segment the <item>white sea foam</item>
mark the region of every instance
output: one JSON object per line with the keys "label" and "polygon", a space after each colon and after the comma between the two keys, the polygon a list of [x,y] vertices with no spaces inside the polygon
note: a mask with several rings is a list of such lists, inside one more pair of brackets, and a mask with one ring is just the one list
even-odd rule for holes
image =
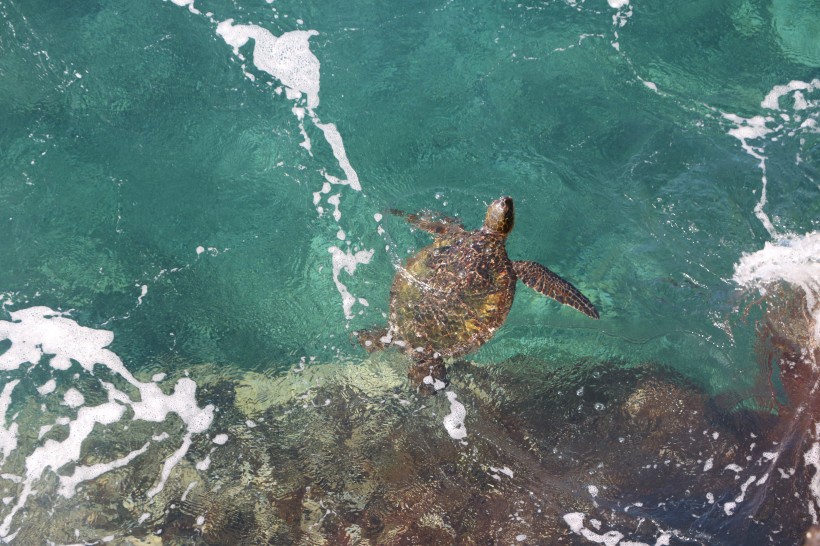
{"label": "white sea foam", "polygon": [[583,537],[589,541],[594,543],[603,544],[606,546],[614,546],[620,542],[625,536],[621,533],[616,531],[612,531],[602,534],[597,533],[585,527],[584,523],[585,513],[576,512],[563,515],[564,520],[572,532]]}
{"label": "white sea foam", "polygon": [[211,462],[210,454],[203,459],[203,460],[196,463],[195,468],[198,470],[203,471],[207,470],[210,466]]}
{"label": "white sea foam", "polygon": [[423,383],[432,386],[435,391],[438,391],[443,389],[447,386],[442,380],[436,379],[431,375],[428,375],[423,378]]}
{"label": "white sea foam", "polygon": [[54,425],[45,425],[41,427],[38,433],[38,439],[40,439],[52,429]]}
{"label": "white sea foam", "polygon": [[744,501],[747,489],[757,478],[756,476],[750,476],[741,486],[741,493],[732,501],[728,502],[724,504],[724,511],[728,517],[729,516],[733,515],[737,507],[737,505]]}
{"label": "white sea foam", "polygon": [[85,398],[77,389],[71,388],[66,391],[64,395],[64,399],[63,404],[73,409],[82,406],[85,402]]}
{"label": "white sea foam", "polygon": [[767,191],[768,181],[766,165],[766,158],[763,147],[750,145],[749,140],[761,139],[776,130],[768,127],[769,123],[774,122],[774,118],[761,116],[755,116],[751,118],[743,118],[737,115],[724,113],[723,117],[735,124],[735,128],[729,130],[728,134],[740,140],[741,146],[746,153],[758,160],[758,166],[761,171],[761,191],[760,198],[754,209],[754,213],[772,237],[777,235],[776,229],[763,209],[767,203]]}
{"label": "white sea foam", "polygon": [[314,113],[310,111],[311,118],[313,119],[314,123],[323,133],[327,142],[330,146],[334,155],[347,179],[341,180],[325,173],[325,178],[330,182],[334,184],[345,184],[357,191],[361,191],[361,187],[358,176],[356,172],[351,165],[347,156],[342,138],[335,124],[329,123],[321,123]]}
{"label": "white sea foam", "polygon": [[[325,211],[321,203],[322,196],[330,192],[330,184],[345,185],[356,191],[362,191],[359,178],[348,157],[340,132],[335,124],[322,122],[314,110],[319,106],[320,76],[321,63],[310,49],[309,39],[319,33],[314,30],[299,30],[286,32],[279,36],[260,26],[249,24],[235,24],[234,19],[229,19],[219,22],[208,12],[209,21],[216,24],[216,32],[233,50],[235,56],[241,60],[246,60],[239,50],[253,40],[252,60],[255,67],[277,79],[282,85],[275,88],[274,92],[280,96],[283,85],[287,99],[300,102],[304,96],[306,102],[294,104],[292,111],[299,121],[299,128],[302,139],[301,145],[312,156],[312,144],[304,125],[305,113],[322,133],[344,175],[344,180],[320,170],[327,182],[320,192],[313,192],[313,203],[320,217]],[[338,272],[333,279],[342,298],[343,310],[347,319],[352,318],[352,306],[358,301],[338,279]],[[193,0],[173,0],[175,4],[188,7],[193,13],[201,13],[193,7]],[[341,217],[338,198],[334,207],[334,219],[338,224]],[[348,235],[339,227],[336,232],[339,239],[346,240]],[[242,64],[243,74],[253,81],[257,80]],[[328,249],[334,255],[334,268],[337,263],[337,249],[332,247]],[[199,255],[206,250],[200,246],[196,250]]]}
{"label": "white sea foam", "polygon": [[17,447],[17,437],[18,425],[16,422],[6,427],[6,414],[10,406],[12,392],[20,380],[12,380],[5,384],[0,395],[0,453],[1,451],[5,460]]}
{"label": "white sea foam", "polygon": [[17,511],[23,507],[32,491],[35,481],[39,480],[47,469],[57,471],[66,465],[79,459],[82,442],[86,439],[96,424],[109,425],[119,420],[125,411],[125,407],[116,403],[109,402],[95,407],[84,407],[77,411],[77,418],[69,423],[69,433],[67,438],[61,442],[50,439],[34,450],[32,454],[26,457],[26,470],[22,491],[18,494],[17,502],[4,520],[0,528],[0,537],[6,537],[9,533],[12,520]]}
{"label": "white sea foam", "polygon": [[316,30],[292,31],[276,36],[266,29],[255,25],[235,25],[233,18],[218,23],[216,31],[234,50],[235,55],[239,56],[239,48],[243,47],[250,39],[254,39],[253,62],[256,68],[273,76],[289,89],[306,95],[308,109],[315,109],[319,104],[320,72],[320,62],[309,49],[309,38],[318,34]]}
{"label": "white sea foam", "polygon": [[[314,30],[304,30],[292,31],[276,36],[266,29],[255,25],[234,24],[233,18],[218,23],[216,31],[233,50],[237,57],[242,58],[239,50],[250,40],[254,40],[253,61],[256,68],[271,75],[283,84],[287,98],[297,101],[304,95],[306,99],[306,108],[296,105],[291,109],[299,121],[300,132],[303,139],[300,145],[312,155],[312,144],[304,126],[305,113],[321,131],[345,177],[341,179],[322,170],[322,174],[326,181],[321,190],[313,193],[313,203],[320,216],[325,210],[320,204],[323,196],[330,192],[330,185],[345,185],[356,191],[362,190],[359,178],[348,157],[341,134],[334,123],[322,123],[315,111],[319,104],[320,78],[320,62],[310,50],[309,39],[319,33]],[[357,300],[337,277],[342,267],[352,275],[356,264],[369,263],[373,250],[366,251],[367,257],[364,261],[365,254],[358,253],[353,268],[349,267],[350,253],[345,253],[332,246],[328,250],[333,256],[334,282],[342,298],[343,310],[346,318],[352,318],[352,307]],[[338,193],[328,198],[328,203],[334,207],[333,217],[337,224],[341,221],[340,197]],[[341,240],[347,240],[347,233],[339,226],[336,237]]]}
{"label": "white sea foam", "polygon": [[304,108],[297,106],[292,107],[292,111],[299,121],[299,125],[300,133],[303,139],[300,145],[307,150],[312,157],[312,142],[309,136],[306,131],[304,123],[305,112]]}
{"label": "white sea foam", "polygon": [[490,470],[495,473],[504,474],[508,476],[509,478],[513,478],[514,476],[514,472],[507,466],[503,466],[505,467],[498,468],[491,466],[490,465]]}
{"label": "white sea foam", "polygon": [[340,203],[341,195],[337,193],[327,199],[328,203],[334,207],[333,215],[334,219],[338,224],[341,218]]}
{"label": "white sea foam", "polygon": [[798,123],[799,117],[781,113],[776,117],[769,115],[758,115],[747,118],[734,114],[722,113],[723,117],[735,126],[728,130],[728,134],[740,140],[743,150],[758,161],[758,167],[761,172],[761,189],[760,198],[754,209],[754,213],[772,237],[777,238],[779,233],[764,210],[767,203],[768,177],[766,163],[765,145],[769,141],[775,141],[784,135],[794,136],[802,132],[817,132],[816,128],[817,108],[820,104],[820,100],[807,98],[806,95],[820,90],[820,79],[814,79],[810,82],[792,81],[785,85],[774,86],[761,102],[761,107],[767,110],[782,112],[781,98],[793,94],[792,111],[809,116]]}
{"label": "white sea foam", "polygon": [[714,463],[714,459],[711,457],[705,461],[703,469],[703,472],[707,472],[713,468]]}
{"label": "white sea foam", "polygon": [[815,441],[810,449],[804,454],[804,458],[806,466],[814,466],[814,474],[810,483],[809,488],[813,496],[814,502],[809,501],[809,508],[812,515],[814,524],[818,524],[818,519],[815,504],[820,504],[820,442]]}
{"label": "white sea foam", "polygon": [[150,498],[152,498],[162,490],[170,474],[173,469],[187,452],[191,444],[191,432],[188,432],[184,437],[182,443],[178,449],[163,463],[163,467],[161,471],[160,478],[157,484],[146,492],[146,495]]}
{"label": "white sea foam", "polygon": [[25,362],[37,364],[43,355],[54,355],[49,364],[56,369],[65,370],[70,368],[72,359],[76,361],[88,372],[93,372],[94,364],[100,364],[133,383],[138,383],[115,354],[105,349],[113,340],[113,332],[86,328],[67,318],[61,313],[46,307],[34,307],[10,313],[12,321],[0,321],[0,339],[8,339],[12,345],[4,354],[0,355],[0,370],[16,370]]}
{"label": "white sea foam", "polygon": [[[357,191],[361,190],[359,179],[347,156],[342,138],[335,124],[331,123],[322,123],[314,111],[319,105],[320,75],[320,62],[310,50],[309,38],[318,34],[316,30],[292,31],[276,36],[266,29],[255,25],[235,25],[233,18],[219,23],[216,31],[234,50],[235,55],[240,56],[239,48],[243,47],[250,39],[254,39],[253,60],[255,67],[273,76],[285,85],[287,97],[297,101],[305,93],[308,114],[314,123],[322,132],[346,178],[345,181],[325,173],[325,179],[334,184],[345,184]],[[312,146],[303,126],[300,127],[304,140],[302,144],[309,152]],[[294,106],[294,113],[301,123],[304,118],[305,110]]]}
{"label": "white sea foam", "polygon": [[[62,397],[65,404],[76,409],[76,418],[61,417],[56,420],[57,424],[68,426],[68,436],[60,442],[50,438],[34,449],[25,459],[25,473],[21,480],[22,489],[0,526],[0,537],[9,541],[14,517],[25,505],[34,488],[47,470],[55,473],[79,460],[82,446],[96,428],[109,426],[123,419],[129,406],[132,411],[131,420],[164,421],[169,413],[174,413],[185,423],[187,430],[180,447],[164,464],[158,483],[149,493],[154,494],[160,490],[174,466],[187,452],[192,435],[204,432],[212,423],[214,408],[212,404],[200,409],[195,398],[195,383],[189,378],[179,379],[171,396],[164,394],[155,383],[140,383],[128,370],[116,354],[106,348],[113,340],[113,332],[83,327],[60,312],[44,307],[34,307],[11,312],[11,321],[0,321],[0,340],[8,339],[12,344],[0,358],[0,369],[11,373],[26,363],[37,365],[46,356],[52,368],[68,370],[75,361],[92,376],[95,366],[103,366],[139,391],[139,401],[135,401],[111,384],[99,379],[99,385],[108,394],[108,401],[95,406],[86,406],[83,394],[76,388],[69,388]],[[117,459],[89,466],[77,466],[71,475],[60,474],[60,494],[69,498],[81,483],[129,463],[147,450],[149,441],[143,447]],[[0,398],[0,415],[3,419],[14,388],[20,379],[6,384]],[[8,428],[5,439],[0,432],[4,456],[7,448],[14,450]],[[54,392],[50,387],[41,391],[42,396]]]}
{"label": "white sea foam", "polygon": [[133,451],[121,458],[107,463],[101,463],[89,466],[77,466],[71,476],[60,476],[60,488],[58,492],[65,497],[69,498],[73,497],[76,491],[76,487],[82,482],[94,479],[111,470],[125,466],[130,463],[133,459],[147,451],[151,443],[145,443],[142,448]]}
{"label": "white sea foam", "polygon": [[187,486],[185,491],[181,497],[181,502],[185,502],[188,495],[193,488],[197,486],[199,482],[195,481],[193,481]]}
{"label": "white sea foam", "polygon": [[457,395],[451,391],[445,392],[450,403],[450,413],[444,417],[443,422],[444,426],[448,433],[453,439],[462,440],[467,436],[467,431],[465,426],[466,410],[463,404],[457,401]]}
{"label": "white sea foam", "polygon": [[52,378],[45,383],[41,386],[37,388],[38,393],[44,396],[53,392],[56,390],[56,380]]}
{"label": "white sea foam", "polygon": [[793,235],[785,236],[774,241],[765,243],[764,248],[756,252],[744,255],[735,267],[734,280],[742,286],[758,288],[765,291],[769,284],[777,282],[785,282],[802,289],[806,297],[807,308],[814,321],[814,342],[816,347],[820,342],[820,232],[815,231],[804,235]]}
{"label": "white sea foam", "polygon": [[344,251],[335,246],[331,246],[328,250],[332,255],[332,272],[333,280],[338,290],[342,297],[342,303],[345,316],[348,319],[353,318],[352,308],[357,300],[351,293],[347,287],[339,278],[341,271],[343,270],[352,276],[359,264],[366,264],[370,262],[374,253],[374,250],[361,250],[354,253],[350,250]]}
{"label": "white sea foam", "polygon": [[173,3],[179,6],[184,7],[188,7],[189,11],[195,14],[200,14],[201,12],[194,7],[194,0],[172,0]]}
{"label": "white sea foam", "polygon": [[140,296],[139,296],[137,301],[137,305],[141,305],[142,303],[143,298],[147,295],[148,290],[148,286],[146,285],[141,285],[140,287],[141,291]]}
{"label": "white sea foam", "polygon": [[625,26],[628,20],[633,14],[632,6],[630,5],[629,0],[607,0],[609,6],[618,11],[612,17],[613,25],[616,29],[614,35],[616,41],[612,42],[612,46],[617,50],[619,50],[618,35],[617,29]]}
{"label": "white sea foam", "polygon": [[[779,102],[781,97],[785,96],[791,93],[795,93],[795,102],[797,102],[797,92],[802,91],[812,92],[820,89],[820,79],[814,79],[810,82],[805,82],[796,80],[792,81],[785,85],[774,86],[761,103],[761,107],[774,110],[779,110],[780,106]],[[795,109],[799,110],[804,109],[808,106],[802,93],[799,95],[803,102],[802,104],[795,104]]]}

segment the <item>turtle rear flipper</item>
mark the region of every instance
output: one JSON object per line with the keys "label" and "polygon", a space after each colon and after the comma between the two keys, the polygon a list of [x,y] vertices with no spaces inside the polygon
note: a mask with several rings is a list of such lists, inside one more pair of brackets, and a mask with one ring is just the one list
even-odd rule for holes
{"label": "turtle rear flipper", "polygon": [[371,352],[378,350],[384,350],[386,347],[389,332],[387,327],[381,327],[379,328],[375,328],[353,332],[353,336],[357,339],[359,343],[366,351]]}
{"label": "turtle rear flipper", "polygon": [[574,286],[544,266],[535,262],[527,261],[514,261],[513,266],[517,278],[536,291],[563,304],[574,308],[595,319],[599,319],[599,314],[592,303]]}
{"label": "turtle rear flipper", "polygon": [[446,376],[446,367],[443,359],[439,356],[414,356],[413,361],[408,372],[409,378],[420,394],[428,395],[432,395],[445,388],[449,385],[449,381]]}
{"label": "turtle rear flipper", "polygon": [[396,216],[403,217],[409,223],[417,228],[437,236],[452,236],[467,233],[460,221],[455,218],[441,216],[436,213],[428,211],[423,211],[417,214],[409,213],[396,209],[390,209],[390,213]]}

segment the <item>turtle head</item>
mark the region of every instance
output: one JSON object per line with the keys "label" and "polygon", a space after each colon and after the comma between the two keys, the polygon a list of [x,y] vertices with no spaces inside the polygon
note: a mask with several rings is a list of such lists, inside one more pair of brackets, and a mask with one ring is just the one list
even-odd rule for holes
{"label": "turtle head", "polygon": [[483,230],[504,235],[509,234],[513,227],[514,223],[514,210],[512,197],[503,196],[492,202],[488,208],[484,223]]}

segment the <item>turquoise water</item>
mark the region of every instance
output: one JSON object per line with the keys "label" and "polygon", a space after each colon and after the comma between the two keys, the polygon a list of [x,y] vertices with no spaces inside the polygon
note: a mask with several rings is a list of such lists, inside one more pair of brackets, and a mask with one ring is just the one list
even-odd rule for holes
{"label": "turquoise water", "polygon": [[[163,1],[58,3],[0,0],[0,319],[14,323],[10,313],[42,305],[63,312],[84,328],[114,332],[109,348],[141,382],[160,372],[175,378],[205,362],[238,374],[253,371],[276,378],[301,365],[360,364],[367,356],[350,338],[351,332],[385,322],[391,281],[402,260],[431,241],[385,211],[438,209],[477,229],[489,202],[503,194],[515,198],[517,218],[507,249],[513,258],[539,261],[573,282],[598,308],[602,320],[594,322],[521,286],[506,325],[471,360],[489,366],[524,356],[545,373],[586,362],[607,362],[626,369],[649,363],[666,366],[708,395],[734,397],[760,383],[760,324],[766,310],[735,275],[743,256],[761,251],[767,242],[809,249],[785,267],[807,272],[791,285],[807,291],[808,315],[815,313],[820,205],[818,117],[820,101],[820,3],[787,1],[661,2],[582,0],[535,2],[225,2],[197,0],[190,8]],[[61,396],[78,378],[24,361],[6,364],[9,399],[4,430],[23,419],[25,398],[52,377]],[[7,482],[4,537],[26,524],[14,507],[27,480]],[[20,477],[38,439],[31,438],[30,448],[5,452],[3,471]],[[261,29],[294,39],[292,49],[265,53],[260,47]],[[106,398],[93,380],[83,393],[89,406]],[[87,533],[77,540],[91,541],[124,533]],[[199,409],[213,402],[219,424],[220,400],[197,399]],[[35,485],[60,469],[53,467],[29,481]],[[47,347],[44,332],[25,338]],[[41,538],[66,543],[72,534]],[[49,412],[68,412],[56,399]]]}

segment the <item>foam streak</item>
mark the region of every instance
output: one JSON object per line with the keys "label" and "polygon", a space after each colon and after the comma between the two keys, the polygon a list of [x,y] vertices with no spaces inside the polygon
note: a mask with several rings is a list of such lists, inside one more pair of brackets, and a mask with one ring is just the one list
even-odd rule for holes
{"label": "foam streak", "polygon": [[6,420],[6,413],[10,406],[12,392],[20,380],[14,380],[7,383],[0,394],[0,450],[5,460],[17,448],[17,433],[18,427],[17,423],[13,423],[7,428],[5,424]]}
{"label": "foam streak", "polygon": [[[92,376],[96,365],[101,365],[140,391],[138,402],[108,383],[99,379],[99,386],[108,393],[108,401],[96,406],[84,406],[84,396],[74,388],[66,392],[65,400],[69,407],[77,409],[75,418],[61,417],[57,422],[68,426],[69,434],[63,441],[47,440],[26,457],[22,488],[15,504],[0,525],[0,536],[8,540],[14,516],[24,507],[36,484],[48,469],[55,473],[80,459],[83,444],[97,426],[108,427],[124,419],[128,406],[134,411],[131,419],[155,422],[165,421],[169,413],[175,413],[185,423],[187,430],[180,447],[165,463],[159,482],[151,491],[155,494],[162,489],[169,473],[190,447],[192,434],[199,434],[208,429],[213,419],[214,408],[211,404],[200,409],[195,398],[196,385],[190,378],[180,378],[172,395],[165,395],[156,383],[142,383],[131,374],[116,354],[106,348],[114,339],[113,332],[88,328],[47,307],[34,307],[10,313],[12,321],[0,321],[0,340],[9,339],[12,345],[0,358],[0,369],[9,372],[17,370],[26,362],[36,366],[46,357],[54,369],[67,370],[76,362]],[[77,467],[70,476],[60,475],[60,495],[71,497],[80,483],[97,477],[110,470],[124,466],[147,450],[149,442],[141,448],[113,461]],[[0,445],[5,456],[14,449],[16,442],[16,423],[7,430],[0,427]],[[19,379],[6,384],[0,397],[0,423],[4,423],[12,392]],[[38,394],[45,396],[52,394],[53,389],[44,389]]]}
{"label": "foam streak", "polygon": [[820,232],[815,231],[804,235],[790,235],[765,244],[763,249],[757,252],[744,255],[735,267],[734,280],[742,286],[755,287],[765,290],[767,285],[776,282],[786,282],[802,289],[805,294],[807,309],[815,321],[813,335],[815,346],[820,345]]}
{"label": "foam streak", "polygon": [[[286,97],[299,101],[304,93],[306,97],[306,108],[295,106],[292,110],[299,121],[300,132],[303,138],[301,145],[312,155],[312,145],[304,127],[305,109],[313,124],[321,131],[345,177],[341,179],[322,171],[326,181],[321,191],[313,193],[313,203],[320,216],[325,210],[320,204],[323,196],[330,192],[330,185],[346,185],[357,192],[362,190],[358,175],[348,159],[342,137],[335,123],[322,123],[315,111],[319,104],[320,76],[320,62],[310,50],[309,38],[318,34],[315,30],[286,32],[277,37],[266,29],[255,25],[236,25],[232,18],[218,23],[216,31],[233,49],[235,56],[242,58],[239,49],[247,44],[250,39],[254,40],[253,61],[256,68],[273,76],[286,87]],[[343,268],[352,275],[357,264],[368,263],[374,251],[361,251],[354,255],[342,251],[335,247],[327,249],[333,256],[333,279],[342,299],[343,311],[347,319],[352,318],[352,306],[358,301],[339,280],[339,272]],[[334,206],[333,220],[339,225],[342,216],[339,208],[340,194],[335,194],[327,202]],[[346,235],[340,224],[336,237],[342,240],[346,239]]]}

